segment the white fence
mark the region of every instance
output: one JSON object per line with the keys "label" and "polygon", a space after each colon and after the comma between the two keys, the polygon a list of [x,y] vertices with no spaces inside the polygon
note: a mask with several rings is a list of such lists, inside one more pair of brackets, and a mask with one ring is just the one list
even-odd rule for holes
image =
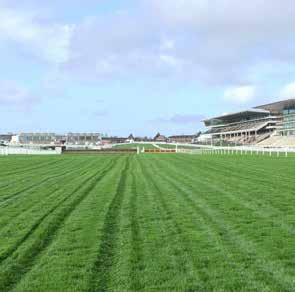
{"label": "white fence", "polygon": [[56,150],[48,150],[33,148],[14,147],[0,147],[0,155],[57,155],[61,154],[61,148],[56,148]]}
{"label": "white fence", "polygon": [[[248,154],[252,155],[257,154],[257,155],[280,156],[285,156],[287,157],[289,153],[295,153],[295,148],[283,147],[274,147],[270,148],[254,146],[216,146],[197,144],[174,143],[156,142],[133,142],[136,144],[150,144],[156,146],[157,143],[157,148],[163,148],[159,145],[170,145],[175,147],[177,153],[196,154],[209,154],[232,155],[241,155]],[[118,144],[114,144],[113,146],[118,145],[127,145],[133,143],[122,143]],[[184,148],[181,147],[188,147],[192,149]]]}
{"label": "white fence", "polygon": [[211,147],[199,149],[177,149],[177,153],[198,154],[208,154],[213,155],[211,154],[228,155],[246,155],[244,154],[252,155],[256,155],[281,156],[285,156],[287,157],[289,153],[295,153],[295,149],[293,148],[267,148],[255,147],[245,146],[242,146],[238,147]]}
{"label": "white fence", "polygon": [[204,154],[208,152],[204,152],[207,150],[201,149],[191,149],[177,148],[176,151],[178,153],[193,154]]}

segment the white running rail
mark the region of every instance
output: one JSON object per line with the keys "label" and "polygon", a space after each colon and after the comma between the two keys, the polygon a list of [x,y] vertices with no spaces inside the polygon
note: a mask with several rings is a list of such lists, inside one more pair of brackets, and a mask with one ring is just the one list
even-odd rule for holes
{"label": "white running rail", "polygon": [[61,154],[61,148],[57,148],[56,150],[49,150],[37,149],[18,147],[10,147],[6,146],[8,147],[0,147],[0,155],[57,155]]}
{"label": "white running rail", "polygon": [[256,147],[244,146],[240,146],[238,147],[213,147],[205,149],[199,149],[199,151],[187,149],[179,149],[178,148],[177,153],[198,154],[207,154],[214,155],[212,154],[227,155],[255,155],[253,154],[259,155],[278,156],[278,157],[283,155],[287,157],[289,153],[295,153],[295,149],[293,148],[266,148]]}

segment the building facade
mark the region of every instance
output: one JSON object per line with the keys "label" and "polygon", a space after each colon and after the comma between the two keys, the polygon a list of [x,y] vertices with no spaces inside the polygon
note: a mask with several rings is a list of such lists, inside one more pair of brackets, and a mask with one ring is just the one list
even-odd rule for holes
{"label": "building facade", "polygon": [[93,145],[97,145],[101,144],[101,135],[98,133],[70,133],[66,134],[44,133],[22,133],[13,136],[11,140],[12,144],[35,145]]}
{"label": "building facade", "polygon": [[182,143],[187,144],[194,143],[197,138],[200,135],[198,134],[194,135],[177,135],[169,136],[168,138],[169,142],[174,143]]}
{"label": "building facade", "polygon": [[259,106],[243,111],[224,115],[204,120],[204,124],[208,129],[202,136],[214,143],[217,141],[235,144],[256,144],[268,138],[272,135],[295,135],[295,99],[290,99]]}
{"label": "building facade", "polygon": [[154,142],[167,142],[168,140],[166,136],[162,135],[159,133],[157,133],[155,137],[153,139]]}
{"label": "building facade", "polygon": [[280,131],[281,135],[286,136],[295,136],[295,106],[294,108],[286,109],[283,112],[283,118]]}

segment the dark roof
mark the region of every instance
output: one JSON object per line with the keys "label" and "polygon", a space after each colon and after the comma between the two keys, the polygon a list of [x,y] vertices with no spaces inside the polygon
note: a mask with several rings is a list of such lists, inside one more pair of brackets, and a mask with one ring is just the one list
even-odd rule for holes
{"label": "dark roof", "polygon": [[158,132],[154,138],[154,140],[163,140],[168,139],[163,135],[162,135],[159,133]]}
{"label": "dark roof", "polygon": [[128,138],[124,137],[102,137],[102,140],[125,140]]}
{"label": "dark roof", "polygon": [[267,110],[271,112],[281,112],[285,109],[287,109],[291,107],[295,108],[295,99],[286,99],[288,100],[284,100],[267,104],[263,105],[261,105],[254,108],[257,109],[262,109]]}
{"label": "dark roof", "polygon": [[219,116],[204,120],[203,122],[204,122],[206,126],[210,123],[210,121],[216,120],[220,122],[229,123],[239,119],[245,119],[260,115],[263,116],[273,113],[273,114],[280,113],[285,109],[292,108],[290,107],[295,108],[295,99],[286,99],[288,100],[284,100],[267,104],[262,105],[243,111],[232,113],[227,114]]}
{"label": "dark roof", "polygon": [[168,137],[170,138],[193,138],[197,136],[198,135],[194,134],[192,135],[174,135]]}
{"label": "dark roof", "polygon": [[269,115],[270,112],[268,110],[255,108],[256,109],[251,109],[243,111],[232,113],[227,114],[219,116],[204,120],[205,124],[213,120],[218,120],[222,122],[227,122],[225,123],[231,122],[239,118],[246,118],[259,115],[266,116],[264,115]]}

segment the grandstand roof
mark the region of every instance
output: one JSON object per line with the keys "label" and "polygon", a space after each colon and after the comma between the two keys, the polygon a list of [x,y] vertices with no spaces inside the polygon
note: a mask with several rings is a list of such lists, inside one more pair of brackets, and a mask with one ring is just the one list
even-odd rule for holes
{"label": "grandstand roof", "polygon": [[212,121],[218,121],[224,123],[228,123],[233,122],[237,120],[250,118],[261,114],[262,116],[269,115],[270,111],[265,109],[262,109],[255,108],[251,109],[248,109],[248,110],[231,113],[219,116],[204,120],[203,122],[204,122],[206,126],[210,124],[211,124]]}
{"label": "grandstand roof", "polygon": [[274,112],[281,112],[285,109],[287,109],[291,107],[295,108],[295,99],[286,99],[288,100],[284,100],[276,102],[263,105],[255,107],[255,109],[264,109],[269,111],[273,113]]}

